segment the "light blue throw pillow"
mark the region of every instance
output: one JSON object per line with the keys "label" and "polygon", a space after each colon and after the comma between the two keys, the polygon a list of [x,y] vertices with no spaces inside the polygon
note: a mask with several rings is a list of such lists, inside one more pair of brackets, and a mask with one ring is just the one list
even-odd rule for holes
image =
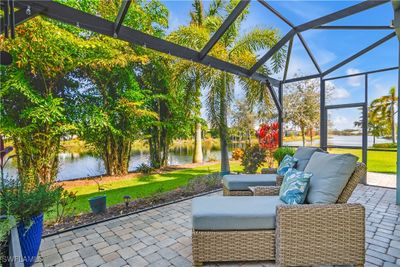
{"label": "light blue throw pillow", "polygon": [[313,174],[308,172],[299,171],[291,167],[286,173],[283,180],[282,186],[281,186],[279,195],[281,200],[287,204],[304,204],[306,196],[309,186],[310,182],[310,178],[311,178]]}
{"label": "light blue throw pillow", "polygon": [[285,156],[281,162],[277,170],[277,174],[281,176],[284,176],[287,171],[291,168],[294,168],[298,160],[295,158],[289,155],[285,155]]}

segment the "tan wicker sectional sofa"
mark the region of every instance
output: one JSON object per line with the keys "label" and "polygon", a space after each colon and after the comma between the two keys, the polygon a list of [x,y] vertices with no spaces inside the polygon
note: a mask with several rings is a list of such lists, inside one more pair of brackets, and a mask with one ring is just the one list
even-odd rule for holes
{"label": "tan wicker sectional sofa", "polygon": [[[218,229],[214,230],[198,229],[194,222],[192,237],[193,258],[195,265],[200,265],[204,262],[261,261],[270,261],[275,260],[278,266],[340,265],[348,265],[363,266],[365,259],[365,208],[359,204],[347,204],[348,200],[362,177],[366,175],[366,166],[362,163],[357,163],[356,168],[339,197],[336,204],[276,205],[275,220],[275,225],[266,228],[262,227],[257,228],[257,223],[261,222],[267,225],[271,221],[257,221],[261,218],[251,217],[249,221],[254,229],[243,229],[231,230]],[[279,194],[279,186],[267,186],[265,187],[256,187],[254,191],[255,197],[221,197],[220,200],[230,198],[241,199],[246,202],[257,201],[263,201],[263,199],[272,198]],[[235,210],[225,212],[229,215],[235,215]],[[249,208],[251,214],[253,207]]]}

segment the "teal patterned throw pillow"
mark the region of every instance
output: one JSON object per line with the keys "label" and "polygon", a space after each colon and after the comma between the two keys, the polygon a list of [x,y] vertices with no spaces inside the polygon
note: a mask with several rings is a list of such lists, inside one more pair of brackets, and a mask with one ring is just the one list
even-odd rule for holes
{"label": "teal patterned throw pillow", "polygon": [[312,173],[307,172],[299,171],[291,167],[286,173],[283,180],[282,186],[281,186],[279,195],[281,200],[287,204],[303,204],[305,201],[306,195],[309,187],[310,181],[311,176],[312,178]]}
{"label": "teal patterned throw pillow", "polygon": [[295,158],[289,155],[286,155],[281,162],[277,170],[277,174],[281,176],[284,176],[287,171],[291,168],[293,168],[296,164],[298,160]]}

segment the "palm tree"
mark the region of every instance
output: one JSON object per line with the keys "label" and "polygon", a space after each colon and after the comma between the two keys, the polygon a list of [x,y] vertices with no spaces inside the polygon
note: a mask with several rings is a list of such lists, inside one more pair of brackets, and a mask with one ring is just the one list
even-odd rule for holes
{"label": "palm tree", "polygon": [[[208,86],[210,69],[198,64],[191,62],[181,60],[176,62],[175,67],[175,72],[176,80],[181,83],[184,82],[187,93],[187,104],[193,107],[193,114],[195,118],[195,127],[193,162],[195,163],[203,161],[202,142],[202,121],[200,112],[201,108],[201,89]],[[193,4],[193,9],[190,13],[191,21],[189,25],[180,27],[177,31],[171,33],[168,39],[176,43],[199,51],[203,48],[216,28],[216,17],[220,11],[222,4],[222,0],[214,0],[207,11],[204,10],[203,3],[201,0],[195,0]]]}
{"label": "palm tree", "polygon": [[386,121],[391,130],[391,138],[393,143],[396,143],[395,132],[395,114],[398,112],[394,110],[397,103],[398,98],[396,95],[396,89],[394,86],[390,88],[388,95],[382,96],[372,101],[370,105],[370,111],[375,121]]}
{"label": "palm tree", "polygon": [[[211,51],[211,55],[215,56],[223,60],[245,67],[250,68],[257,60],[257,52],[264,49],[268,49],[275,45],[279,39],[279,35],[277,30],[257,28],[240,35],[240,28],[248,13],[246,9],[234,22]],[[228,149],[228,142],[229,138],[228,134],[227,111],[233,99],[233,91],[236,80],[234,75],[223,72],[214,72],[208,92],[207,97],[207,111],[210,122],[219,129],[221,152],[221,172],[226,173],[230,172]],[[266,108],[270,107],[271,101],[267,86],[263,84],[243,78],[237,78],[245,90],[248,102],[253,105],[260,103],[264,104]],[[272,57],[272,70],[276,72],[283,66],[284,50],[281,50]],[[224,6],[225,11],[224,14],[229,14],[239,1],[232,0]],[[262,66],[258,71],[268,75],[271,71],[267,66]],[[218,16],[221,24],[224,17]]]}

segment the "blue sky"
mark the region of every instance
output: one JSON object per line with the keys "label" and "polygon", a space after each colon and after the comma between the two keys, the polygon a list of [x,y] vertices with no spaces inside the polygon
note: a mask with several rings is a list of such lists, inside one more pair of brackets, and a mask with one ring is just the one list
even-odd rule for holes
{"label": "blue sky", "polygon": [[[304,37],[323,70],[327,69],[390,33],[388,30],[365,31],[359,30],[348,31],[338,30],[325,31],[321,30],[313,30],[302,33]],[[274,7],[296,25],[298,25],[355,4],[362,1],[308,1],[289,0],[285,1],[267,1]],[[331,76],[336,76],[395,66],[398,64],[398,41],[395,37],[391,40],[358,59],[333,72]],[[255,27],[266,28],[277,28],[282,36],[290,29],[287,25],[256,1],[252,0],[249,5],[249,14],[243,24],[241,34]],[[393,10],[390,2],[380,6],[326,25],[390,25],[393,18]],[[364,79],[359,77],[349,79],[335,80],[330,83],[336,88],[332,102],[336,104],[345,103],[359,102],[363,99]],[[297,73],[301,73],[306,75],[315,74],[316,70],[299,41],[295,38],[289,70],[288,79]],[[369,102],[375,98],[386,94],[390,87],[397,85],[397,75],[396,71],[371,75],[368,80],[369,86]],[[170,32],[176,29],[181,25],[186,25],[190,20],[189,13],[193,1],[162,1],[170,11]],[[360,113],[356,110],[345,109],[334,112],[332,116],[335,128],[342,129],[351,128],[354,121],[358,119]],[[237,86],[235,95],[240,98],[243,94]],[[274,75],[278,78],[282,78],[282,72]],[[210,1],[204,1],[205,8],[209,5]],[[265,50],[258,53],[263,54]]]}

